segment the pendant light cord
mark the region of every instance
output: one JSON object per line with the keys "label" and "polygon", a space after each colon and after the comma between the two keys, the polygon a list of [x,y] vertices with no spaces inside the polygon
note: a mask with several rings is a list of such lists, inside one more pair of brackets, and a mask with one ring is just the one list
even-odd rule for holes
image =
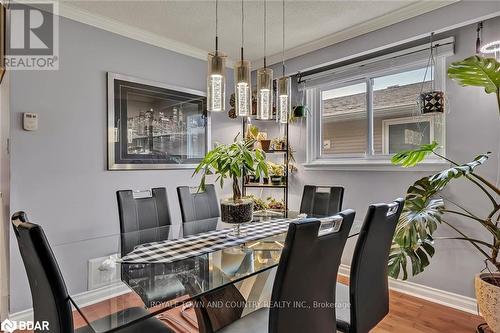
{"label": "pendant light cord", "polygon": [[282,75],[285,76],[285,0],[283,0],[282,3],[282,26],[283,30],[282,39]]}
{"label": "pendant light cord", "polygon": [[267,66],[266,59],[266,54],[267,36],[267,2],[268,1],[264,0],[264,68],[268,67]]}
{"label": "pendant light cord", "polygon": [[215,54],[217,57],[218,53],[218,0],[215,0]]}
{"label": "pendant light cord", "polygon": [[241,61],[245,60],[244,59],[244,0],[242,0],[241,3]]}
{"label": "pendant light cord", "polygon": [[431,32],[430,37],[430,53],[423,79],[421,86],[420,93],[423,93],[425,82],[426,77],[427,79],[427,74],[431,66],[432,67],[433,67],[430,73],[431,89],[432,90],[434,90],[434,83],[433,72],[435,68],[434,53],[433,47],[434,49],[433,42],[434,32]]}
{"label": "pendant light cord", "polygon": [[481,45],[482,33],[483,26],[483,22],[479,22],[477,26],[476,33],[476,54],[480,54]]}

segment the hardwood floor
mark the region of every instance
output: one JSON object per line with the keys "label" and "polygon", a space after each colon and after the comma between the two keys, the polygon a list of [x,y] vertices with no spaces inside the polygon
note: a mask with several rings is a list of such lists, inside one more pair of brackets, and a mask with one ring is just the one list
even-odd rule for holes
{"label": "hardwood floor", "polygon": [[[390,311],[387,317],[370,332],[375,333],[467,333],[475,332],[476,326],[484,322],[481,317],[418,298],[394,291],[390,291]],[[344,284],[348,284],[348,279],[343,276],[339,276],[338,281]]]}
{"label": "hardwood floor", "polygon": [[406,333],[434,333],[443,332],[456,333],[475,332],[476,326],[485,321],[480,317],[421,299],[397,292],[390,292],[390,310],[389,315],[371,332],[375,333]]}
{"label": "hardwood floor", "polygon": [[[467,333],[475,332],[475,328],[483,321],[481,317],[457,310],[435,303],[397,292],[390,291],[390,311],[388,316],[375,328],[370,332],[377,333]],[[194,333],[198,331],[192,327],[188,325],[180,315],[180,309],[173,309],[168,312],[168,315],[179,321],[184,321],[182,327],[178,327],[170,320],[168,326],[177,333]],[[89,320],[94,320],[99,318],[106,314],[109,307],[106,303],[98,303],[90,306],[86,313],[90,313]],[[117,301],[118,304],[122,303],[141,306],[143,302],[135,295],[127,294],[118,297],[127,298],[126,302]],[[75,315],[75,329],[86,324],[81,317]],[[340,283],[347,283],[346,277],[339,277]]]}

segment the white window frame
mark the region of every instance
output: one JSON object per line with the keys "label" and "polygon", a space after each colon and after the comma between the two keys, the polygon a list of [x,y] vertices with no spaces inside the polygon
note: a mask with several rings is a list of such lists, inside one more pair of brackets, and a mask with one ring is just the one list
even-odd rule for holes
{"label": "white window frame", "polygon": [[[307,118],[307,136],[306,161],[303,165],[306,169],[345,170],[402,171],[436,171],[448,163],[431,156],[414,168],[407,169],[392,165],[390,160],[391,156],[383,154],[374,154],[373,147],[373,91],[371,87],[375,78],[423,68],[427,65],[427,59],[421,59],[410,63],[389,68],[376,68],[372,71],[358,76],[354,75],[309,88],[305,91],[307,103],[311,112],[311,116]],[[322,105],[321,92],[324,91],[362,82],[365,81],[367,85],[367,153],[359,155],[337,155],[322,156],[321,151],[322,143],[322,125],[321,121],[322,111]],[[446,91],[446,54],[437,57],[434,70],[435,86],[436,90]],[[445,156],[446,116],[442,114],[442,142],[439,142],[443,149],[441,153]]]}
{"label": "white window frame", "polygon": [[389,125],[408,124],[421,123],[425,122],[429,122],[429,143],[432,143],[434,140],[434,116],[430,115],[421,115],[417,117],[409,117],[389,119],[382,120],[382,155],[389,155]]}

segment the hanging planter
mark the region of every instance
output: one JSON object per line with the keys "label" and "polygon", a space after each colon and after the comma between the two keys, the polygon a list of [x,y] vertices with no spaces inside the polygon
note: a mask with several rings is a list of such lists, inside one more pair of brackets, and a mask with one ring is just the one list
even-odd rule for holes
{"label": "hanging planter", "polygon": [[440,91],[430,91],[428,92],[424,92],[420,94],[419,99],[419,104],[421,114],[438,113],[444,113],[445,107],[445,97],[444,92]]}
{"label": "hanging planter", "polygon": [[[429,57],[421,87],[420,96],[419,94],[417,102],[421,114],[444,113],[445,109],[445,93],[435,88],[435,81],[433,73],[436,67],[435,59],[434,56],[433,33],[431,33],[430,38],[430,52]],[[427,74],[430,70],[430,81],[431,85],[429,91],[424,91],[424,86],[425,88]]]}

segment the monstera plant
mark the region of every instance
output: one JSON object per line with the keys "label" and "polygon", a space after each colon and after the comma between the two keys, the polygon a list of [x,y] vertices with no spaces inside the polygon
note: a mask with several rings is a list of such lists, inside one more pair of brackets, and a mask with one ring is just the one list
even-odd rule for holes
{"label": "monstera plant", "polygon": [[[407,167],[412,167],[423,161],[429,155],[433,155],[450,163],[450,168],[418,180],[407,189],[404,209],[397,226],[389,259],[389,275],[394,278],[408,279],[410,266],[412,275],[416,275],[424,271],[435,252],[434,241],[448,239],[467,241],[483,258],[489,272],[476,275],[476,293],[480,310],[489,326],[495,332],[500,332],[500,312],[497,304],[500,304],[500,187],[477,173],[478,168],[488,160],[489,152],[479,155],[469,162],[462,164],[439,154],[438,143],[435,142],[421,146],[414,150],[400,152],[393,156],[392,163]],[[494,59],[475,56],[451,64],[448,70],[448,76],[463,86],[482,86],[487,94],[496,93],[496,96],[500,116],[500,64]],[[484,200],[490,203],[490,210],[480,214],[473,212],[467,204],[448,201],[441,193],[451,182],[461,178],[467,180],[473,186],[478,188],[484,194]],[[483,239],[470,236],[451,220],[454,215],[485,229],[489,236]],[[448,226],[455,235],[449,237],[435,237],[434,232],[443,224]]]}

